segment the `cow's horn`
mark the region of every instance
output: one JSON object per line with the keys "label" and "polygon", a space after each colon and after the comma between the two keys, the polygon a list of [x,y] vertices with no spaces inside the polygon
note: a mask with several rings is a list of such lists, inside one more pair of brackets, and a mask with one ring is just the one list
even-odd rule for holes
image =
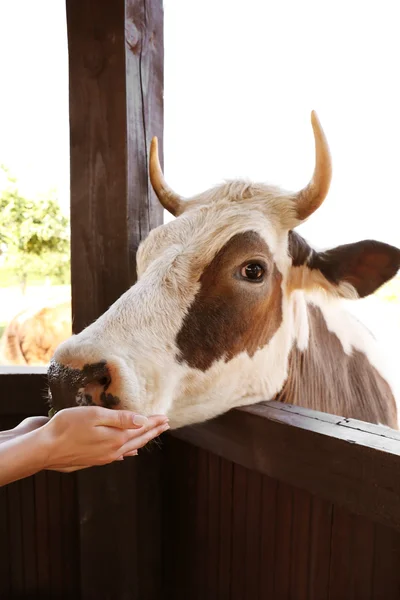
{"label": "cow's horn", "polygon": [[172,190],[165,181],[159,160],[158,149],[158,138],[154,136],[151,142],[149,167],[150,171],[150,180],[155,193],[163,207],[176,217],[184,211],[184,199]]}
{"label": "cow's horn", "polygon": [[315,167],[313,176],[310,182],[306,187],[296,194],[297,212],[297,217],[301,220],[308,218],[323,202],[329,190],[332,174],[332,167],[330,153],[327,141],[325,135],[315,111],[311,112],[311,121],[313,129],[315,142]]}

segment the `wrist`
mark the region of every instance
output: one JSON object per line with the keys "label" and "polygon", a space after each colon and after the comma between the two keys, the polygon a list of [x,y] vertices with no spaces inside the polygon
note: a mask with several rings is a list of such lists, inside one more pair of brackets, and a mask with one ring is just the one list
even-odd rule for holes
{"label": "wrist", "polygon": [[45,426],[23,435],[21,437],[25,438],[25,443],[28,443],[28,447],[31,447],[35,455],[36,466],[38,470],[43,470],[49,467],[53,449],[52,436],[47,432]]}
{"label": "wrist", "polygon": [[39,429],[28,433],[14,436],[0,445],[0,486],[32,475],[46,468],[51,452],[51,445],[49,445],[47,438]]}
{"label": "wrist", "polygon": [[12,439],[18,435],[18,433],[14,430],[16,429],[10,429],[12,430],[8,430],[0,432],[0,444],[11,439]]}

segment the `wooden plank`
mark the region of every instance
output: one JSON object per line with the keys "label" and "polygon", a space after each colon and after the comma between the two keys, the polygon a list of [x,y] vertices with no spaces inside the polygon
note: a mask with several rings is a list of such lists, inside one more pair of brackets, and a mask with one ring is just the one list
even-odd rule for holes
{"label": "wooden plank", "polygon": [[[195,522],[194,526],[195,530],[196,550],[192,556],[195,562],[194,580],[198,586],[194,586],[192,581],[194,596],[197,600],[209,597],[210,591],[207,586],[207,557],[206,552],[208,541],[208,522],[209,518],[208,487],[208,464],[209,454],[201,450],[197,452],[196,477],[196,503]],[[200,559],[204,556],[203,560]]]}
{"label": "wooden plank", "polygon": [[261,567],[259,581],[259,587],[262,598],[273,598],[275,581],[274,561],[275,557],[275,541],[277,522],[277,496],[278,482],[264,475],[262,483],[262,501],[260,525],[261,542],[260,553],[260,563]]}
{"label": "wooden plank", "polygon": [[290,582],[290,598],[294,600],[309,600],[309,566],[311,541],[310,536],[311,505],[312,501],[312,497],[308,492],[294,488],[293,493],[292,550],[291,548],[292,559],[292,566]]}
{"label": "wooden plank", "polygon": [[246,520],[246,546],[245,551],[246,555],[245,566],[246,596],[254,600],[262,600],[263,597],[259,588],[259,584],[260,570],[266,567],[260,562],[261,540],[261,533],[260,528],[261,524],[262,494],[262,489],[263,479],[260,473],[248,471],[247,476]]}
{"label": "wooden plank", "polygon": [[62,501],[61,505],[62,531],[62,554],[64,581],[63,587],[64,593],[65,600],[79,600],[80,596],[79,583],[79,517],[77,504],[76,485],[76,474],[64,474],[61,478],[61,495]]}
{"label": "wooden plank", "polygon": [[[134,520],[133,524],[138,545],[137,560],[137,598],[144,599],[155,599],[160,597],[160,593],[162,577],[162,541],[161,537],[162,527],[162,487],[161,472],[162,464],[161,449],[154,443],[143,450],[139,458],[124,459],[130,462],[129,468],[131,473],[133,492],[136,497],[136,509],[133,515]],[[130,585],[130,575],[129,571],[125,574],[126,580],[126,587]],[[126,485],[122,478],[121,483],[121,492],[125,490]],[[125,529],[127,524],[119,524],[123,525]]]}
{"label": "wooden plank", "polygon": [[49,537],[49,502],[51,502],[47,492],[47,481],[48,473],[44,471],[39,473],[34,477],[35,493],[35,517],[37,545],[36,552],[38,587],[38,591],[43,597],[50,589],[50,560]]}
{"label": "wooden plank", "polygon": [[[138,573],[138,555],[140,539],[136,530],[137,522],[137,497],[140,492],[135,493],[136,483],[135,467],[129,460],[121,464],[114,464],[77,473],[80,531],[80,552],[81,594],[83,599],[112,598],[113,588],[115,589],[115,598],[136,598],[138,590],[138,578],[145,575]],[[157,542],[149,539],[147,543],[152,544]],[[141,517],[146,520],[147,514]],[[104,593],[99,592],[101,586]]]}
{"label": "wooden plank", "polygon": [[124,0],[116,0],[110,3],[106,0],[67,0],[70,94],[69,108],[70,112],[71,210],[71,274],[73,325],[74,331],[78,332],[104,312],[129,286],[129,262],[127,227],[127,192],[126,188],[127,166],[126,143],[127,139],[125,69]]}
{"label": "wooden plank", "polygon": [[8,517],[9,521],[8,532],[9,556],[12,594],[17,597],[23,597],[25,585],[23,551],[23,532],[21,518],[21,489],[20,482],[16,482],[7,486],[8,504]]}
{"label": "wooden plank", "polygon": [[[161,0],[67,0],[70,89],[71,199],[71,260],[74,331],[78,332],[102,313],[135,281],[135,253],[140,240],[155,226],[162,223],[162,209],[151,190],[148,177],[148,150],[151,137],[157,134],[162,149],[163,103],[163,12]],[[158,458],[140,457],[126,463],[78,473],[78,495],[80,522],[81,587],[83,600],[102,598],[151,600],[160,597],[161,573],[161,544],[159,526],[161,495]]]}
{"label": "wooden plank", "polygon": [[63,590],[63,559],[62,536],[62,522],[61,524],[62,514],[61,480],[62,474],[54,472],[46,472],[47,486],[48,507],[49,527],[48,532],[50,563],[50,586],[51,594],[55,597],[60,596]]}
{"label": "wooden plank", "polygon": [[220,488],[219,484],[220,476],[220,457],[213,455],[209,455],[208,460],[207,484],[208,492],[207,505],[208,503],[207,544],[206,552],[207,560],[207,570],[206,575],[208,594],[208,599],[217,598],[218,590],[218,571],[219,567],[218,562],[219,531],[220,509]]}
{"label": "wooden plank", "polygon": [[47,379],[45,369],[41,369],[40,372],[17,372],[0,374],[1,380],[2,392],[0,398],[0,418],[3,416],[14,416],[17,423],[23,418],[28,416],[43,415],[47,415],[48,411],[48,406],[46,400]]}
{"label": "wooden plank", "polygon": [[284,412],[296,415],[302,415],[308,417],[312,415],[313,419],[317,419],[323,422],[338,425],[345,428],[356,429],[365,433],[368,433],[376,435],[380,437],[392,439],[400,441],[400,431],[392,429],[388,427],[380,425],[343,417],[326,413],[297,406],[288,404],[273,402],[262,402],[258,404],[261,406],[274,407]]}
{"label": "wooden plank", "polygon": [[353,568],[351,550],[351,544],[353,528],[353,516],[347,511],[341,508],[334,506],[331,545],[330,572],[329,589],[329,600],[340,600],[343,596],[344,589],[346,592],[346,596],[351,600],[353,597]]}
{"label": "wooden plank", "polygon": [[250,469],[255,470],[310,492],[346,508],[352,512],[363,515],[400,530],[400,442],[394,438],[369,432],[357,427],[345,427],[333,422],[330,414],[325,420],[319,415],[315,419],[312,410],[305,414],[291,413],[278,403],[266,403],[234,410],[210,422],[176,430],[173,435]]}
{"label": "wooden plank", "polygon": [[[165,445],[164,455],[163,482],[163,525],[162,529],[163,543],[163,562],[164,572],[162,589],[163,597],[174,598],[174,600],[186,600],[190,597],[196,597],[195,592],[191,593],[195,588],[197,565],[204,564],[204,550],[196,536],[197,532],[197,509],[200,501],[198,491],[201,486],[198,469],[199,450],[169,436]],[[202,451],[203,457],[208,455]],[[201,514],[201,505],[198,510]]]}
{"label": "wooden plank", "polygon": [[33,476],[19,481],[21,493],[21,516],[22,532],[23,554],[24,573],[25,583],[25,593],[27,597],[35,598],[37,589],[37,575],[36,552],[36,539],[35,516],[35,502],[34,483]]}
{"label": "wooden plank", "polygon": [[290,600],[290,587],[292,567],[292,554],[291,550],[292,542],[293,516],[293,488],[279,482],[277,490],[277,502],[275,540],[274,575],[274,597],[286,600]]}
{"label": "wooden plank", "polygon": [[220,513],[219,532],[218,557],[218,598],[230,598],[231,576],[231,561],[233,538],[232,524],[233,504],[233,464],[227,460],[221,459],[221,464],[219,488],[219,498],[220,504],[219,509]]}
{"label": "wooden plank", "polygon": [[136,252],[140,243],[149,232],[163,222],[163,209],[149,184],[148,169],[149,141],[154,134],[159,137],[160,162],[163,166],[163,96],[164,92],[163,71],[163,19],[162,0],[126,0],[126,17],[125,30],[126,34],[127,112],[127,153],[128,157],[127,178],[127,191],[128,203],[127,207],[129,244],[130,283],[136,282]]}
{"label": "wooden plank", "polygon": [[11,593],[11,573],[9,539],[10,539],[9,530],[9,516],[8,512],[7,489],[6,487],[0,487],[0,598],[8,598]]}
{"label": "wooden plank", "polygon": [[310,556],[309,567],[309,600],[328,600],[329,594],[329,579],[331,552],[332,522],[333,514],[333,508],[332,504],[322,499],[316,497],[312,497],[311,507],[310,526],[309,552]]}
{"label": "wooden plank", "polygon": [[372,598],[375,600],[398,600],[400,597],[400,571],[399,567],[400,561],[400,535],[389,527],[377,526],[375,536],[374,561],[372,581]]}
{"label": "wooden plank", "polygon": [[135,253],[140,240],[147,236],[150,229],[162,223],[162,207],[155,198],[148,180],[148,150],[151,137],[158,135],[162,153],[163,113],[163,13],[161,0],[116,0],[111,4],[106,0],[67,0],[70,85],[71,197],[71,248],[72,302],[75,331],[79,331],[103,312],[135,281]]}
{"label": "wooden plank", "polygon": [[351,546],[353,565],[353,585],[354,591],[353,596],[354,600],[373,600],[373,586],[372,588],[375,545],[375,523],[361,517],[356,517],[353,523],[353,533],[351,542]]}
{"label": "wooden plank", "polygon": [[248,472],[241,465],[234,465],[233,472],[233,534],[232,557],[231,586],[231,600],[241,600],[245,597],[246,591],[246,513],[247,491],[247,480]]}

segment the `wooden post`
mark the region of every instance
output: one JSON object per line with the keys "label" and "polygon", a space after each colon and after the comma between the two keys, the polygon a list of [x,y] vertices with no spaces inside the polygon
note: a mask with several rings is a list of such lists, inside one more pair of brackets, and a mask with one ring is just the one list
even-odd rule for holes
{"label": "wooden post", "polygon": [[[162,0],[67,0],[70,89],[71,185],[71,250],[73,326],[77,333],[105,311],[136,279],[135,257],[138,245],[151,228],[162,223],[162,209],[151,190],[148,177],[148,149],[152,135],[158,135],[162,146],[163,120],[163,17]],[[81,600],[97,599],[160,599],[161,571],[161,550],[159,453],[152,451],[136,459],[127,459],[124,463],[82,472],[78,477],[78,499],[80,516]]]}

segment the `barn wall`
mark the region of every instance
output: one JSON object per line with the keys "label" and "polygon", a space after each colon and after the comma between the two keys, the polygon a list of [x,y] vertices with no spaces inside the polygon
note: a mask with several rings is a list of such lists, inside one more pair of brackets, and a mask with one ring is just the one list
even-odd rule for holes
{"label": "barn wall", "polygon": [[[271,458],[265,470],[262,460],[259,468],[249,468],[239,462],[250,464],[248,456],[274,454],[290,444],[284,430],[268,444],[259,443],[255,429],[251,440],[247,439],[246,422],[243,411],[232,411],[240,419],[242,434],[238,437],[229,415],[198,428],[206,433],[193,444],[176,437],[194,436],[195,428],[163,436],[162,441],[123,463],[88,471],[101,473],[102,485],[120,481],[122,486],[114,489],[114,503],[120,509],[107,518],[107,529],[113,522],[118,531],[138,531],[138,535],[127,538],[125,546],[116,550],[103,577],[104,593],[98,594],[97,552],[106,561],[114,542],[97,521],[90,540],[82,544],[82,536],[88,536],[81,505],[78,476],[45,472],[0,489],[0,600],[109,598],[113,600],[151,600],[155,598],[202,600],[252,600],[268,598],[272,600],[353,600],[398,599],[400,595],[400,536],[398,524],[399,507],[391,509],[390,496],[383,503],[381,493],[393,491],[398,499],[396,465],[389,473],[393,479],[391,491],[385,479],[374,481],[376,493],[357,506],[371,517],[347,509],[337,498],[347,498],[348,488],[356,493],[365,483],[340,475],[340,456],[334,446],[332,451],[338,457],[333,469],[340,491],[326,488],[330,500],[310,491],[307,476],[303,486],[288,484],[288,471],[275,478],[262,472],[271,468]],[[29,381],[21,375],[19,387],[4,389],[15,400],[7,405],[0,401],[0,429],[10,428],[25,416],[46,412],[41,393],[43,379],[35,378],[37,395],[27,403],[15,401]],[[227,451],[227,443],[219,432],[236,441],[244,461],[219,456]],[[94,508],[97,514],[107,515],[110,504],[110,493],[104,496],[99,492]],[[301,472],[296,456],[308,451],[303,441],[301,446],[294,446],[285,459]],[[372,449],[379,473],[387,471],[387,451]],[[316,478],[328,481],[329,457],[325,456],[328,467],[312,468]],[[148,568],[154,561],[154,547],[161,548],[159,568]],[[315,450],[323,451],[325,442],[333,445],[336,438],[327,435]],[[131,489],[132,504],[124,502],[124,489]],[[264,418],[263,432],[271,434],[270,421]],[[355,459],[348,451],[343,462],[351,463]],[[368,479],[369,463],[365,458],[363,468]],[[349,431],[349,450],[356,446]],[[313,431],[302,429],[305,436],[312,439]],[[288,425],[289,430],[297,431],[299,423]],[[96,553],[85,553],[88,542]],[[215,446],[215,451],[204,450],[203,445]],[[139,463],[142,482],[138,481],[137,470]],[[148,519],[149,514],[156,517],[152,523]],[[375,509],[368,503],[373,497]],[[120,561],[125,566],[121,575]]]}
{"label": "barn wall", "polygon": [[164,589],[167,597],[176,600],[262,600],[266,598],[277,600],[334,600],[371,599],[396,600],[400,597],[400,535],[397,531],[360,516],[298,488],[253,471],[186,443],[169,437],[164,449],[165,455],[164,487],[166,495],[164,507]]}

